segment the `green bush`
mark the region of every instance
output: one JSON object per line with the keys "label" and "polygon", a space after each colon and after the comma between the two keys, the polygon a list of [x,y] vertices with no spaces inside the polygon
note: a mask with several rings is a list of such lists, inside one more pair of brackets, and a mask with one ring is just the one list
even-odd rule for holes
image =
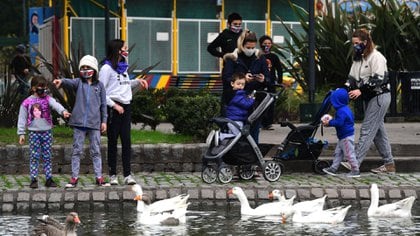
{"label": "green bush", "polygon": [[201,140],[207,136],[211,129],[212,125],[210,119],[219,115],[220,109],[220,98],[210,94],[200,93],[194,96],[174,96],[167,99],[165,111],[166,111],[166,116],[168,121],[173,124],[175,132],[187,135],[190,135]]}
{"label": "green bush", "polygon": [[307,100],[305,100],[305,96],[297,94],[295,90],[291,88],[286,88],[279,96],[277,100],[276,101],[274,119],[276,121],[292,120],[293,121],[297,120],[299,116],[299,104]]}
{"label": "green bush", "polygon": [[[300,116],[300,104],[308,102],[307,94],[303,94],[301,95],[296,92],[293,88],[285,88],[285,90],[281,93],[276,101],[274,119],[275,123],[276,122],[287,120],[292,121],[298,121]],[[315,103],[322,103],[327,93],[329,92],[330,88],[326,86],[318,88],[315,94]],[[330,112],[330,114],[334,114],[333,108]]]}
{"label": "green bush", "polygon": [[165,91],[162,89],[157,90],[155,89],[148,90],[143,90],[138,92],[133,96],[132,107],[132,123],[143,123],[143,128],[148,125],[152,130],[156,130],[157,125],[159,125],[164,119],[164,111],[162,107],[165,96]]}

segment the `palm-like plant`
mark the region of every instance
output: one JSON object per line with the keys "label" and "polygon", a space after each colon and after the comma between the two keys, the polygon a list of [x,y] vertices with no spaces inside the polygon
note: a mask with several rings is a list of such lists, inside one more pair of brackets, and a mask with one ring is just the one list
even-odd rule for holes
{"label": "palm-like plant", "polygon": [[[315,19],[316,55],[315,61],[317,65],[316,70],[316,84],[319,88],[326,84],[330,84],[334,86],[342,85],[346,79],[351,63],[352,52],[350,40],[353,30],[357,28],[364,27],[370,29],[374,41],[378,46],[378,50],[384,54],[388,61],[389,70],[399,71],[414,70],[418,70],[420,66],[420,57],[418,53],[420,50],[420,17],[412,12],[404,3],[402,4],[395,0],[367,0],[372,8],[367,12],[363,12],[361,8],[356,7],[353,13],[348,13],[340,8],[337,4],[333,7],[330,3],[326,8],[330,14],[324,16],[320,16]],[[308,88],[306,78],[309,78],[308,63],[308,42],[307,35],[303,35],[297,32],[283,24],[283,25],[291,36],[293,43],[287,39],[285,48],[277,48],[276,51],[282,58],[282,62],[286,67],[288,72],[292,75],[306,92]],[[294,4],[289,0],[290,5],[306,33],[308,33],[308,12],[304,9]],[[295,61],[302,68],[303,76],[298,71],[294,65]],[[289,60],[287,53],[294,55],[293,61]],[[335,12],[335,16],[330,13]]]}
{"label": "palm-like plant", "polygon": [[10,73],[4,75],[3,85],[4,90],[0,97],[0,127],[11,127],[16,126],[19,109],[21,103],[24,97],[20,96],[18,92],[18,84],[12,77]]}

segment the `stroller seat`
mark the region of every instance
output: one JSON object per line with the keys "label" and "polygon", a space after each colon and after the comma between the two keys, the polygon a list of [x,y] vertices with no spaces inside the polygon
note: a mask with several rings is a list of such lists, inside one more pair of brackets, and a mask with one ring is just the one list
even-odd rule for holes
{"label": "stroller seat", "polygon": [[[242,126],[234,121],[224,117],[216,117],[211,120],[219,129],[211,132],[207,139],[208,148],[203,156],[202,163],[203,161],[202,178],[205,183],[212,183],[217,179],[222,183],[229,183],[233,178],[234,167],[238,167],[235,169],[239,173],[239,177],[246,180],[252,178],[256,169],[252,166],[257,166],[266,171],[264,177],[269,181],[275,181],[280,177],[281,171],[281,167],[274,161],[266,161],[263,156],[258,146],[253,138],[250,134],[250,130],[251,126],[275,100],[281,91],[275,94],[262,91],[257,91],[266,95],[263,100],[259,103]],[[229,132],[229,128],[238,130],[231,138],[220,139],[223,134]]]}
{"label": "stroller seat", "polygon": [[274,158],[280,161],[295,159],[300,159],[313,160],[313,166],[315,173],[324,174],[322,169],[328,167],[329,163],[326,161],[322,161],[318,160],[323,148],[327,146],[328,142],[315,139],[315,135],[321,124],[321,117],[329,112],[331,105],[330,99],[331,91],[329,91],[324,98],[320,108],[315,115],[313,121],[309,124],[297,126],[288,121],[284,121],[280,123],[282,127],[289,127],[291,130],[281,144],[277,148],[277,152]]}

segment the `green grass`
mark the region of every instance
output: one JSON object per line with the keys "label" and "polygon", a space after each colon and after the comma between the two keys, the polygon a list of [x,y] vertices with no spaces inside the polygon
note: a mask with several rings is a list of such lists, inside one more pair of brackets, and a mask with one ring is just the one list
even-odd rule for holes
{"label": "green grass", "polygon": [[[141,130],[133,129],[131,132],[132,144],[149,144],[166,143],[170,144],[181,143],[192,143],[196,141],[190,136],[178,134],[168,133],[164,133],[159,131],[155,131]],[[62,126],[57,126],[53,128],[53,144],[73,144],[73,131],[70,127]],[[0,145],[14,144],[18,145],[18,137],[16,128],[0,128]],[[27,144],[27,134],[26,136],[25,144]],[[106,139],[106,134],[102,136]],[[102,143],[106,143],[105,139]]]}

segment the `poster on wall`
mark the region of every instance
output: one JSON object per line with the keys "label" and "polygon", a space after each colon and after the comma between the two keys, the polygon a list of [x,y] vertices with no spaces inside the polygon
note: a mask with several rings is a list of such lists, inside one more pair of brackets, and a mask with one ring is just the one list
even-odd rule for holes
{"label": "poster on wall", "polygon": [[40,24],[42,24],[44,17],[43,12],[44,12],[42,7],[33,7],[29,8],[29,15],[28,13],[29,19],[29,35],[30,53],[31,59],[33,64],[35,64],[35,60],[36,54],[32,47],[38,48]]}
{"label": "poster on wall", "polygon": [[[53,8],[45,7],[31,7],[28,14],[29,34],[30,55],[33,64],[36,64],[36,54],[32,47],[38,48],[39,44],[39,35],[40,35],[43,22],[49,18],[53,15]],[[52,34],[49,36],[52,37]]]}

